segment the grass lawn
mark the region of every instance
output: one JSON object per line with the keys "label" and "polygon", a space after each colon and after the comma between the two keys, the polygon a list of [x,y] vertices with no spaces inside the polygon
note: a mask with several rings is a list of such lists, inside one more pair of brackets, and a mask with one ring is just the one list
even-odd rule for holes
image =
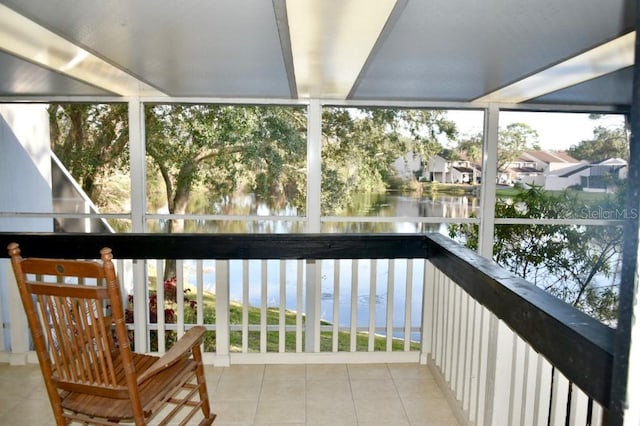
{"label": "grass lawn", "polygon": [[[203,295],[204,312],[203,312],[204,324],[215,324],[216,316],[216,295],[205,291]],[[266,331],[266,352],[279,352],[280,335],[279,331]],[[242,325],[242,304],[237,302],[230,302],[230,325]],[[261,331],[248,331],[248,352],[260,352]],[[239,353],[242,349],[242,331],[230,331],[230,351]],[[320,337],[320,352],[328,352],[332,351],[333,332],[323,331]],[[338,331],[338,351],[350,351],[351,333],[346,331]],[[278,307],[269,307],[266,311],[266,319],[267,325],[276,326],[280,324],[280,313]],[[249,306],[248,311],[248,325],[260,326],[262,313],[260,308]],[[296,331],[286,331],[284,335],[285,341],[285,352],[296,352]],[[356,351],[368,351],[369,333],[359,332],[356,335]],[[197,308],[193,309],[185,299],[185,324],[191,324],[196,323]],[[215,331],[208,331],[205,335],[205,351],[215,351]],[[374,351],[386,351],[386,336],[374,336]],[[285,325],[296,325],[296,313],[291,311],[285,311]],[[392,351],[404,351],[404,339],[393,338],[392,343]],[[168,347],[176,341],[176,331],[165,331],[165,337]],[[196,288],[185,284],[186,299],[195,300]],[[157,350],[157,338],[156,331],[151,331],[151,351]],[[413,341],[410,345],[410,350],[420,350],[420,344]],[[150,279],[150,294],[155,293],[155,279]],[[165,302],[165,308],[175,309],[175,302]],[[304,351],[304,330],[301,337]],[[330,325],[327,321],[321,325]],[[302,317],[303,325],[306,318]]]}

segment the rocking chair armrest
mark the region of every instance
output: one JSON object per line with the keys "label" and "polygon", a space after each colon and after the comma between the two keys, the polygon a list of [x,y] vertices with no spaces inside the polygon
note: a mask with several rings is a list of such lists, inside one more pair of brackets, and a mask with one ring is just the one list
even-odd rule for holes
{"label": "rocking chair armrest", "polygon": [[192,348],[202,343],[206,328],[203,326],[195,326],[190,329],[163,355],[146,370],[141,373],[137,379],[138,384],[140,384],[154,375],[172,365],[189,354]]}

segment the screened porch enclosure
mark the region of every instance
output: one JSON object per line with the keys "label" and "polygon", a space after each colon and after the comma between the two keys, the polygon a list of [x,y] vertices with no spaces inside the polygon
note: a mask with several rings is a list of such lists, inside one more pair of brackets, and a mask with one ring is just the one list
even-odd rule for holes
{"label": "screened porch enclosure", "polygon": [[[194,323],[207,326],[206,359],[218,371],[255,363],[258,377],[289,374],[273,365],[304,366],[307,379],[314,365],[338,364],[356,380],[382,372],[400,397],[406,389],[399,383],[404,373],[392,365],[417,364],[431,375],[458,424],[494,425],[531,424],[636,424],[640,423],[639,353],[637,290],[638,224],[640,172],[637,45],[638,0],[518,1],[368,0],[226,0],[211,2],[156,0],[101,2],[0,0],[0,215],[0,242],[19,241],[26,255],[93,258],[102,246],[112,246],[128,297],[129,326],[136,348],[162,352]],[[334,215],[323,211],[323,162],[324,112],[333,108],[416,111],[461,110],[481,113],[479,166],[441,176],[444,180],[477,181],[477,215],[467,217]],[[282,214],[171,214],[154,208],[147,161],[152,122],[147,113],[155,105],[178,106],[208,105],[291,109],[303,117],[301,150],[286,152],[304,163],[295,180],[302,203]],[[571,219],[524,219],[496,217],[496,182],[518,178],[499,172],[501,114],[524,111],[623,115],[630,137],[625,211],[618,217],[583,217]],[[624,234],[618,279],[619,309],[615,329],[603,325],[490,262],[499,228],[513,224],[613,228]],[[117,137],[124,145],[129,168],[119,178],[130,194],[130,203],[109,211],[99,210],[72,183],[58,192],[67,210],[57,211],[52,178],[66,172],[50,162],[51,129],[46,104],[119,105],[127,128]],[[35,361],[6,261],[0,261],[2,361],[11,365],[0,374],[11,379],[13,365]],[[151,234],[171,221],[224,224],[247,233],[213,233]],[[466,224],[478,227],[477,252],[466,250],[433,231]],[[434,396],[423,389],[420,398],[397,402],[407,424],[425,424],[425,412],[409,409]],[[373,404],[359,404],[356,390],[347,423],[366,423],[375,411]],[[297,416],[297,422],[312,423],[309,391],[305,398],[307,417]],[[374,232],[397,227],[413,231],[389,235]],[[176,279],[164,278],[164,268],[176,264]],[[266,421],[257,405],[253,423]],[[357,371],[360,364],[373,364],[373,372]],[[342,226],[360,233],[335,232]],[[256,150],[267,147],[254,138]]]}
{"label": "screened porch enclosure", "polygon": [[[26,256],[67,256],[69,251],[88,254],[103,243],[122,253],[116,264],[124,282],[133,281],[133,321],[130,326],[135,347],[162,352],[195,323],[207,327],[209,335],[204,342],[205,363],[225,367],[241,364],[349,365],[369,365],[420,364],[434,376],[459,423],[502,424],[548,424],[606,424],[615,331],[441,235],[337,235],[323,234],[225,235],[61,234],[40,235],[28,234],[1,234],[2,242],[19,239]],[[382,258],[390,263],[387,280],[374,273],[365,287],[355,267],[351,278],[360,285],[359,297],[377,293],[374,286],[384,284],[393,295],[393,285],[404,286],[398,305],[389,294],[385,304],[387,325],[376,329],[376,310],[372,304],[368,313],[369,326],[358,328],[356,311],[351,311],[352,322],[347,328],[322,319],[321,302],[327,298],[318,268],[322,262],[335,262],[339,259],[373,264]],[[237,259],[246,264],[254,259],[264,264],[269,259],[279,261],[282,272],[290,260],[304,266],[300,275],[293,280],[300,290],[297,303],[304,308],[287,318],[283,304],[269,307],[264,292],[258,312],[250,316],[248,303],[238,313],[230,296],[230,264]],[[171,316],[153,315],[153,309],[172,297],[166,285],[144,299],[145,282],[135,277],[144,277],[147,266],[177,255],[202,265],[204,259],[215,259],[215,312],[213,321],[206,310],[203,275],[198,275],[194,298],[196,313],[190,316],[191,302],[178,297]],[[397,266],[411,273],[405,283],[396,283],[392,269]],[[264,278],[243,287],[244,293],[268,286]],[[179,272],[175,290],[179,295],[186,288],[184,277]],[[394,327],[394,309],[400,309],[403,327]],[[281,276],[279,292],[287,291],[286,279]],[[14,342],[29,345],[25,337],[13,336]],[[410,318],[417,304],[417,324]],[[414,283],[424,287],[417,292],[410,291]],[[358,302],[351,297],[350,306],[355,310]]]}

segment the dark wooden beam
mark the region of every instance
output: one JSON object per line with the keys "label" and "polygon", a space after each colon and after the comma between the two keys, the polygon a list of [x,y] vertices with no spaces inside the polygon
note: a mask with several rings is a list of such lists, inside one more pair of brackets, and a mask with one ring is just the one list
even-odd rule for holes
{"label": "dark wooden beam", "polygon": [[[422,235],[418,234],[217,234],[62,234],[0,233],[0,245],[6,246],[14,241],[21,245],[25,257],[96,258],[100,248],[107,246],[113,248],[115,258],[134,259],[332,259],[427,258],[475,299],[508,325],[568,378],[605,407],[609,405],[614,338],[614,331],[539,288],[503,269],[493,262],[439,234]],[[6,250],[0,250],[0,256],[7,257]]]}
{"label": "dark wooden beam", "polygon": [[[629,355],[631,344],[631,332],[634,321],[634,309],[636,290],[639,283],[638,258],[640,225],[638,217],[636,215],[625,220],[622,266],[620,277],[618,316],[615,343],[615,354],[612,375],[611,398],[611,405],[609,421],[609,425],[622,425],[624,421],[625,407],[632,401],[628,401],[627,390],[629,367]],[[627,200],[626,207],[629,212],[640,212],[640,60],[640,0],[635,0],[635,28],[636,32],[635,51],[635,62],[633,74],[633,86],[631,111],[628,120],[631,135],[630,142],[629,171],[627,181]]]}
{"label": "dark wooden beam", "polygon": [[23,257],[97,258],[100,249],[105,246],[111,248],[115,258],[136,259],[284,259],[421,258],[425,257],[427,243],[423,235],[415,234],[214,234],[81,234],[59,233],[0,233],[0,257],[7,257],[6,246],[11,242],[17,242],[22,247]]}
{"label": "dark wooden beam", "polygon": [[430,245],[429,260],[481,304],[486,307],[559,370],[571,381],[580,387],[583,391],[606,407],[609,403],[614,339],[614,331],[608,327],[525,280],[512,274],[491,261],[441,235],[435,234],[428,237],[436,244]]}

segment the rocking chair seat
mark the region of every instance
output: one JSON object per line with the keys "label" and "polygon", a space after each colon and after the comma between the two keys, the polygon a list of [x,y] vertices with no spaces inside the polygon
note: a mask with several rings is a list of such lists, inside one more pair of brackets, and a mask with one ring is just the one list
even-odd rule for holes
{"label": "rocking chair seat", "polygon": [[[145,416],[149,416],[168,396],[167,393],[171,392],[181,383],[188,382],[195,369],[195,362],[187,357],[183,359],[155,375],[139,386],[139,394]],[[110,419],[122,421],[133,419],[134,415],[131,403],[129,399],[116,398],[86,394],[77,392],[67,392],[61,400],[62,408],[91,417],[106,417]],[[160,358],[156,356],[132,353],[134,366],[137,373],[143,373]],[[114,367],[118,370],[123,371],[119,357],[114,360]],[[124,374],[118,377],[119,383],[126,389]]]}
{"label": "rocking chair seat", "polygon": [[201,325],[192,326],[161,357],[131,351],[119,284],[112,259],[111,248],[101,249],[101,262],[60,259],[22,258],[18,244],[12,243],[8,248],[16,280],[31,332],[46,388],[57,425],[64,426],[74,421],[86,425],[118,425],[122,421],[134,422],[138,426],[146,425],[152,418],[164,416],[160,424],[193,424],[193,416],[201,412],[201,425],[210,425],[216,417],[210,410],[201,346],[207,329]]}

